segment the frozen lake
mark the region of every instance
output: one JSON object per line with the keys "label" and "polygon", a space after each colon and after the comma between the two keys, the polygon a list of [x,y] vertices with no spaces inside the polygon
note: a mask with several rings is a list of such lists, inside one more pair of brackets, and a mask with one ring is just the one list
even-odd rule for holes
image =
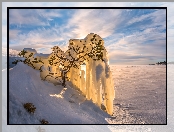
{"label": "frozen lake", "polygon": [[[117,107],[121,108],[126,111],[137,119],[142,121],[146,124],[165,124],[166,122],[166,66],[164,65],[150,65],[124,66],[126,65],[120,66],[113,66],[112,64],[111,69],[113,72],[113,77],[115,89],[115,94],[116,96],[114,102],[115,107]],[[130,123],[130,120],[127,122]]]}

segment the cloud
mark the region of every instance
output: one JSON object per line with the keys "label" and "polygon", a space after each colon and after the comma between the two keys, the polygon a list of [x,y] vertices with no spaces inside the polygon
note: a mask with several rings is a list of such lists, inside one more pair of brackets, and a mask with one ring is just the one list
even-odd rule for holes
{"label": "cloud", "polygon": [[30,48],[37,49],[38,54],[39,53],[43,53],[42,47],[43,48],[44,46],[45,51],[46,49],[45,53],[51,53],[52,52],[51,48],[53,47],[49,45],[38,44],[32,45],[34,44],[26,44],[25,46],[21,44],[19,45],[11,45],[10,48],[11,49],[19,51],[21,51],[25,48]]}
{"label": "cloud", "polygon": [[[73,14],[71,18],[69,18],[68,22],[61,26],[53,26],[46,29],[45,29],[43,25],[43,28],[35,29],[27,33],[20,33],[16,31],[18,30],[10,30],[11,35],[10,40],[13,41],[13,39],[17,40],[19,40],[15,42],[17,47],[18,44],[20,48],[23,45],[33,45],[35,48],[35,45],[40,44],[44,45],[44,46],[48,45],[52,45],[53,42],[57,42],[63,41],[68,42],[69,39],[74,38],[84,38],[88,34],[91,32],[97,33],[105,37],[109,35],[113,32],[116,25],[114,22],[115,20],[114,16],[116,17],[120,12],[121,11],[115,12],[112,11],[114,10],[109,10],[106,12],[102,10],[78,10]],[[40,11],[32,12],[34,11],[26,11],[27,13],[22,12],[18,10],[14,11],[13,15],[18,14],[18,15],[15,16],[16,22],[17,24],[21,20],[25,23],[31,24],[30,21],[25,20],[24,21],[22,16],[23,16],[30,13],[35,14],[38,16],[37,14],[38,12],[40,17],[42,13],[43,15],[45,11],[44,12],[43,10],[41,14]],[[63,49],[67,49],[65,46],[69,46],[66,43],[65,45],[60,45],[64,47]],[[44,15],[44,17],[49,16],[51,15],[49,13]],[[108,23],[106,26],[106,24],[108,20],[112,21],[112,23]],[[105,18],[101,18],[106,15],[109,17]],[[108,14],[108,13],[113,15],[110,16],[106,14]],[[96,17],[100,14],[100,18]],[[18,13],[22,13],[21,16]],[[26,18],[30,20],[30,17]],[[74,25],[78,25],[75,28]],[[20,18],[22,19],[17,19]],[[31,22],[34,23],[36,22]],[[13,48],[15,47],[14,45]]]}
{"label": "cloud", "polygon": [[[109,54],[114,54],[110,59],[115,59],[114,52],[119,53],[120,50],[124,51],[125,54],[119,54],[123,56],[133,56],[137,56],[141,53],[145,56],[144,52],[148,53],[151,52],[161,57],[165,55],[165,32],[162,31],[166,28],[164,23],[165,21],[164,17],[166,13],[160,10],[156,10],[149,14],[129,18],[129,15],[127,17],[128,23],[126,23],[126,19],[122,10],[114,12],[111,9],[106,12],[101,10],[96,12],[92,10],[89,11],[79,10],[71,12],[71,17],[67,18],[60,27],[54,18],[62,18],[64,17],[59,10],[55,11],[43,10],[35,10],[28,13],[24,11],[20,14],[19,12],[14,13],[15,16],[11,19],[13,24],[18,25],[18,29],[11,32],[10,39],[14,41],[12,46],[17,48],[22,48],[22,46],[32,46],[36,48],[41,52],[46,52],[48,48],[54,45],[59,45],[66,50],[68,40],[71,38],[83,38],[91,32],[98,33],[101,37],[105,39],[105,45],[108,50]],[[169,10],[168,11],[168,28],[172,29],[168,31],[168,47],[170,51],[170,55],[174,46],[172,45],[173,41],[173,29],[171,28],[174,24],[173,23],[173,15],[172,11],[174,7],[172,3],[151,3],[153,4],[145,3],[131,3],[119,2],[105,3],[99,2],[85,3],[76,3],[71,2],[70,5],[75,6],[113,6],[145,6],[167,6]],[[7,24],[6,23],[6,7],[9,6],[46,6],[67,6],[67,3],[59,3],[55,2],[45,3],[38,2],[32,3],[15,3],[4,3],[2,6],[3,13],[2,16],[3,20],[3,25]],[[23,32],[24,24],[37,26],[29,32]],[[133,28],[126,28],[126,26],[130,26],[136,23],[142,23]],[[149,25],[142,22],[148,19],[152,21]],[[3,37],[3,43],[5,46],[6,40],[6,33]],[[154,55],[152,54],[146,54],[147,58]],[[125,11],[129,14],[131,14],[131,10]],[[53,27],[50,23],[56,23]],[[143,58],[139,58],[137,57],[137,61]],[[118,32],[119,27],[122,31]],[[31,18],[30,14],[34,14]],[[43,50],[42,46],[45,47]],[[122,62],[121,58],[119,61]],[[5,27],[4,30],[5,33]]]}
{"label": "cloud", "polygon": [[[107,49],[109,54],[108,55],[110,59],[114,63],[118,62],[117,63],[117,64],[121,63],[123,64],[123,60],[125,61],[124,63],[127,64],[126,61],[126,59],[128,63],[131,59],[132,63],[136,60],[137,62],[138,60],[138,64],[146,64],[151,61],[155,62],[158,60],[162,60],[162,58],[164,62],[166,55],[166,40],[165,33],[161,33],[156,30],[153,29],[147,29],[142,32],[138,32],[131,35],[124,36],[114,43],[109,45],[106,45],[106,49]],[[153,32],[149,32],[152,31],[153,30]]]}
{"label": "cloud", "polygon": [[[18,29],[17,31],[10,30],[11,35],[10,40],[12,41],[16,40],[15,43],[16,44],[10,45],[10,49],[11,48],[18,50],[21,50],[26,47],[31,48],[36,48],[38,51],[40,47],[41,48],[44,49],[42,48],[48,49],[52,48],[54,45],[58,45],[62,46],[62,50],[66,50],[65,45],[67,46],[67,42],[60,36],[62,35],[57,34],[52,28],[46,29],[43,28],[39,29],[31,31],[30,32],[25,34],[26,33],[21,34],[19,33]],[[48,53],[46,49],[45,51]],[[17,34],[18,32],[19,34]]]}
{"label": "cloud", "polygon": [[9,23],[12,24],[20,25],[22,24],[26,25],[43,26],[49,26],[49,24],[48,20],[52,20],[50,19],[57,17],[61,17],[61,13],[60,15],[59,10],[51,10],[35,9],[10,9],[9,12]]}
{"label": "cloud", "polygon": [[21,31],[19,30],[9,30],[9,40],[16,40],[19,32]]}
{"label": "cloud", "polygon": [[[166,55],[164,53],[164,55],[162,54],[161,53],[159,58],[159,54],[155,54],[151,52],[147,54],[142,54],[144,53],[140,54],[133,52],[135,51],[131,52],[119,51],[116,52],[111,52],[109,53],[109,57],[113,59],[110,59],[110,62],[113,64],[122,65],[131,64],[131,65],[135,64],[139,65],[138,64],[142,65],[142,64],[146,65],[151,63],[155,63],[159,61],[160,60],[160,61],[164,61],[166,59],[162,57]],[[160,59],[160,58],[161,56],[163,60]]]}
{"label": "cloud", "polygon": [[143,20],[150,19],[155,23],[159,24],[159,22],[162,22],[166,20],[165,18],[166,14],[166,10],[165,9],[161,9],[159,10],[155,10],[154,12],[139,16],[136,17],[132,19],[128,22],[128,25],[139,22],[142,22]]}
{"label": "cloud", "polygon": [[75,12],[69,20],[67,25],[66,28],[71,29],[71,32],[75,34],[77,38],[84,38],[87,34],[92,33],[101,34],[99,35],[103,38],[107,37],[112,34],[113,34],[114,30],[116,27],[121,21],[119,21],[117,20],[121,18],[121,10],[111,10],[113,9],[107,10],[102,9],[98,10],[94,10],[90,9],[91,10],[80,9]]}
{"label": "cloud", "polygon": [[[166,34],[165,30],[166,28],[165,23],[166,25],[165,19],[165,15],[164,11],[155,10],[153,13],[151,13],[130,19],[130,21],[123,26],[122,27],[121,33],[118,32],[118,36],[117,36],[110,41],[107,40],[106,43],[110,43],[105,46],[108,51],[110,59],[111,60],[116,63],[117,61],[117,64],[122,63],[123,63],[123,60],[126,62],[125,60],[129,61],[133,61],[137,60],[139,64],[143,64],[153,60],[154,62],[158,60],[165,60],[166,56]],[[149,24],[147,24],[143,22],[148,18],[152,20]],[[136,26],[134,26],[136,22],[141,22],[142,25]],[[125,30],[123,29],[127,29],[130,28],[130,30]],[[132,27],[129,26],[133,23]],[[164,14],[160,16],[159,14]],[[124,52],[119,52],[122,51]]]}

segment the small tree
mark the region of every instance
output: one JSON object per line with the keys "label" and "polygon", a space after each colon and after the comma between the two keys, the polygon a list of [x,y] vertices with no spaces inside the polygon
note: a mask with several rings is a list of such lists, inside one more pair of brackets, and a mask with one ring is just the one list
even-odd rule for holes
{"label": "small tree", "polygon": [[[28,54],[30,55],[26,55],[29,53],[25,50],[22,50],[18,55],[26,58],[22,61],[23,60],[19,60],[25,64],[29,64],[28,65],[35,69],[35,65],[34,67],[33,63],[40,63],[44,64],[39,58],[39,61],[36,57],[35,59],[33,55],[35,54],[33,53]],[[33,60],[33,58],[34,58],[34,59]]]}

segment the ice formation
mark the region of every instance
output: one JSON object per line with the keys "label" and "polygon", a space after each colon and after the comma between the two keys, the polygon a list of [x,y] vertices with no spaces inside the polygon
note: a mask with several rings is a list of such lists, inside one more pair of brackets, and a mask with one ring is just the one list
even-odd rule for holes
{"label": "ice formation", "polygon": [[26,58],[24,62],[35,69],[40,70],[40,75],[41,79],[52,83],[55,85],[61,85],[65,86],[67,81],[71,81],[73,85],[77,88],[85,95],[88,100],[91,100],[101,108],[101,106],[105,106],[107,114],[113,115],[113,102],[115,95],[114,86],[112,80],[112,74],[110,70],[109,63],[106,50],[104,46],[104,40],[98,35],[93,33],[89,33],[84,39],[70,39],[68,49],[66,52],[62,51],[57,45],[52,48],[53,52],[50,54],[38,54],[35,49],[28,48],[24,48],[20,53],[20,55]]}

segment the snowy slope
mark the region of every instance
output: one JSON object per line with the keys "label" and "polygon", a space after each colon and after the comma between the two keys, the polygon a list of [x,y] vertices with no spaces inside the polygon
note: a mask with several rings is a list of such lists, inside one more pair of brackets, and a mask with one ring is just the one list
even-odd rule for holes
{"label": "snowy slope", "polygon": [[[13,57],[9,56],[9,68],[11,68],[17,65],[12,63],[13,62],[17,60],[23,60],[26,58],[20,57]],[[7,56],[2,56],[2,64],[1,62],[2,66],[2,70],[6,69],[7,67]]]}
{"label": "snowy slope", "polygon": [[[64,94],[63,93],[63,98],[57,98],[56,96],[52,96],[50,95],[60,94],[64,87],[60,86],[54,86],[54,85],[47,82],[41,81],[39,71],[35,70],[28,66],[22,63],[18,63],[14,68],[10,70],[9,86],[10,96],[10,123],[15,123],[32,124],[36,123],[39,124],[38,121],[42,118],[47,120],[52,124],[107,124],[106,117],[109,117],[109,115],[101,110],[90,101],[88,101],[76,90],[68,86]],[[18,116],[18,112],[17,111],[25,111],[24,109],[22,110],[22,103],[28,103],[26,102],[29,102],[33,103],[36,107],[36,111],[33,117],[27,117],[26,121],[20,120],[16,121],[16,117],[14,116]],[[15,108],[14,107],[16,103],[19,105],[19,109]],[[22,112],[21,115],[25,114]]]}

